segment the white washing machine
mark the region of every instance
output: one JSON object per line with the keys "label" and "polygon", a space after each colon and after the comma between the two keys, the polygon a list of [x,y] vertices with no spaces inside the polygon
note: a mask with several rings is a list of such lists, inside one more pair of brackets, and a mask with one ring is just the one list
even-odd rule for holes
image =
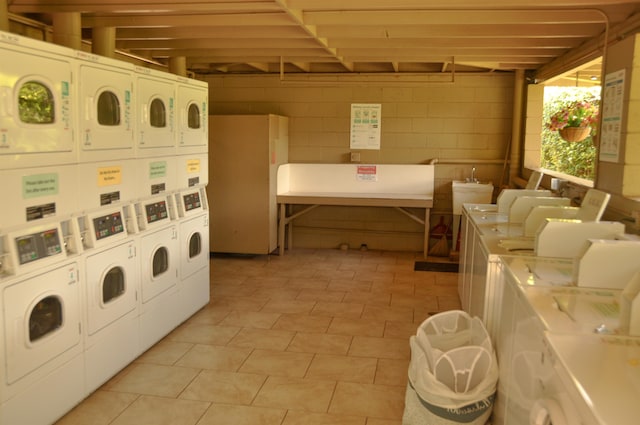
{"label": "white washing machine", "polygon": [[0,227],[4,229],[31,224],[43,220],[65,217],[78,211],[78,199],[76,165],[59,165],[54,166],[5,170],[0,171],[0,181],[2,181],[2,188],[4,207],[0,209]]}
{"label": "white washing machine", "polygon": [[78,75],[78,112],[79,134],[79,162],[91,162],[133,158],[134,154],[135,97],[135,80],[134,67],[128,63],[80,51],[76,52]]}
{"label": "white washing machine", "polygon": [[191,189],[185,189],[176,194],[176,203],[180,219],[179,226],[180,260],[179,308],[180,316],[180,322],[184,321],[208,303],[210,299],[210,273],[209,250],[209,213],[205,187],[199,186]]}
{"label": "white washing machine", "polygon": [[138,219],[140,231],[140,268],[141,294],[139,301],[140,338],[142,351],[146,350],[166,335],[179,324],[179,315],[176,307],[179,277],[179,248],[177,215],[175,211],[175,204],[171,194],[164,194],[142,200],[136,204],[136,214]]}
{"label": "white washing machine", "polygon": [[140,291],[138,247],[136,238],[130,237],[127,228],[127,215],[122,205],[100,209],[86,214],[78,218],[85,248],[83,281],[84,312],[86,324],[83,331],[86,368],[86,383],[87,391],[92,392],[132,361],[140,354],[139,343],[138,307],[137,298]]}
{"label": "white washing machine", "polygon": [[77,228],[70,219],[63,222],[46,221],[34,226],[18,228],[0,236],[2,248],[2,278],[0,282],[0,325],[2,342],[0,352],[0,424],[24,424],[51,423],[63,415],[86,396],[84,381],[84,361],[81,331],[83,327],[81,308],[81,269],[80,258],[76,250],[81,246],[80,236]]}
{"label": "white washing machine", "polygon": [[[632,425],[637,424],[640,417],[640,405],[638,401],[640,397],[640,339],[613,335],[585,335],[547,334],[546,338],[551,354],[550,361],[558,372],[559,379],[564,386],[576,389],[569,394],[578,409],[581,417],[594,418],[592,423],[603,424]],[[544,410],[537,415],[544,416]]]}
{"label": "white washing machine", "polygon": [[177,83],[178,143],[177,141],[177,155],[184,155],[198,153],[206,153],[208,149],[208,83],[178,76],[176,77]]}
{"label": "white washing machine", "polygon": [[136,102],[138,106],[136,113],[136,157],[140,158],[147,157],[171,156],[176,154],[176,79],[172,74],[141,67],[136,67]]}
{"label": "white washing machine", "polygon": [[2,57],[2,66],[0,70],[0,169],[12,169],[16,168],[72,164],[77,160],[77,148],[74,138],[75,123],[74,112],[76,105],[75,101],[72,50],[67,48],[5,32],[0,32],[0,53]]}

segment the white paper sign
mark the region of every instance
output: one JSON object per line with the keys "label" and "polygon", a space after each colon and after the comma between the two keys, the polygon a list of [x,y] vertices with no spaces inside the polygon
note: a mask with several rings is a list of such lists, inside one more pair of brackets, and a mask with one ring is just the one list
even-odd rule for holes
{"label": "white paper sign", "polygon": [[624,69],[606,75],[604,83],[604,92],[602,97],[601,108],[602,119],[601,120],[600,151],[599,157],[601,161],[612,162],[618,162],[619,158],[622,117],[624,102],[624,93],[625,71]]}
{"label": "white paper sign", "polygon": [[350,144],[350,149],[363,149],[380,150],[381,104],[351,104],[351,121]]}

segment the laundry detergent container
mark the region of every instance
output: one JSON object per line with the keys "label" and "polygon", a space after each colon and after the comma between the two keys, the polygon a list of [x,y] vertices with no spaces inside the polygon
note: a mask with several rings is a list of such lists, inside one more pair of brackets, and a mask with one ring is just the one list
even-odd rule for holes
{"label": "laundry detergent container", "polygon": [[488,420],[492,412],[499,372],[496,356],[486,329],[478,317],[471,318],[465,311],[453,310],[434,315],[425,320],[418,328],[416,334],[410,338],[411,358],[408,374],[409,378],[406,392],[403,425],[438,425],[463,424],[484,425]]}

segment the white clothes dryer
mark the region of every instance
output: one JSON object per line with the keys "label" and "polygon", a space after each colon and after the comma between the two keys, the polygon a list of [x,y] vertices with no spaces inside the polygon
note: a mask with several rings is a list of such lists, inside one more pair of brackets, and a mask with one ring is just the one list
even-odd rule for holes
{"label": "white clothes dryer", "polygon": [[[79,234],[66,233],[60,222],[49,222],[27,227],[2,235],[2,270],[3,276],[0,282],[0,326],[2,343],[0,353],[0,423],[13,424],[51,423],[63,415],[86,396],[84,381],[84,361],[81,331],[83,325],[81,311],[80,269],[79,256],[64,247],[75,248],[80,246]],[[64,229],[71,229],[67,222]]]}
{"label": "white clothes dryer", "polygon": [[177,96],[178,132],[177,155],[183,155],[208,152],[208,83],[192,79],[177,76]]}
{"label": "white clothes dryer", "polygon": [[210,299],[210,272],[209,249],[209,213],[205,187],[200,186],[182,191],[176,194],[176,203],[180,219],[179,226],[180,260],[179,308],[180,314],[180,322],[184,321],[208,303]]}
{"label": "white clothes dryer", "polygon": [[82,227],[87,229],[84,240],[85,245],[83,286],[85,325],[83,334],[84,338],[86,370],[86,386],[88,391],[92,392],[132,361],[140,354],[137,300],[139,289],[139,265],[137,240],[128,235],[124,210],[122,206],[101,209],[81,217]]}
{"label": "white clothes dryer", "polygon": [[79,158],[79,162],[91,162],[133,158],[135,145],[134,140],[135,109],[134,66],[128,63],[80,51],[76,51],[78,75],[78,88]]}
{"label": "white clothes dryer", "polygon": [[52,44],[5,32],[0,32],[0,53],[2,57],[2,66],[0,73],[0,169],[13,169],[17,168],[71,164],[76,163],[78,150],[73,135],[75,123],[74,113],[76,106],[73,82],[73,50]]}
{"label": "white clothes dryer", "polygon": [[146,157],[169,156],[176,154],[176,107],[175,103],[176,93],[176,81],[174,75],[141,67],[136,67],[136,79],[137,101],[138,106],[136,114],[137,127],[136,146],[136,157],[141,158]]}
{"label": "white clothes dryer", "polygon": [[139,220],[140,234],[140,269],[141,293],[139,306],[140,338],[142,351],[146,350],[166,335],[178,325],[179,321],[176,305],[179,276],[179,249],[177,216],[175,210],[174,201],[171,194],[164,194],[142,200],[136,204],[136,214]]}

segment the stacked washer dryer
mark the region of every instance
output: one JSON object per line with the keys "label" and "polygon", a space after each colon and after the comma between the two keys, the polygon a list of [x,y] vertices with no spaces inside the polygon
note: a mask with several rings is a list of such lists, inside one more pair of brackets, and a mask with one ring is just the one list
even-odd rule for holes
{"label": "stacked washer dryer", "polygon": [[175,79],[168,74],[143,68],[137,68],[136,79],[137,83],[137,113],[136,152],[137,160],[145,174],[141,180],[145,186],[144,197],[138,200],[135,205],[140,233],[141,295],[139,305],[140,335],[141,349],[146,350],[177,326],[179,320],[176,306],[179,278],[179,251],[177,214],[172,190],[176,188],[175,165],[176,143],[176,90]]}
{"label": "stacked washer dryer", "polygon": [[84,397],[84,361],[81,331],[82,327],[80,261],[81,244],[78,229],[70,215],[76,208],[75,164],[77,149],[73,139],[75,102],[71,50],[0,32],[0,47],[4,61],[0,73],[0,176],[3,182],[3,206],[0,213],[0,341],[0,423],[15,424],[49,422],[61,416]]}
{"label": "stacked washer dryer", "polygon": [[133,203],[139,196],[137,182],[137,164],[134,158],[134,120],[135,82],[133,66],[116,60],[76,51],[76,63],[78,72],[79,136],[78,177],[80,203],[78,225],[83,236],[84,250],[83,289],[86,325],[84,329],[87,392],[95,390],[139,355],[140,351],[137,299],[140,290],[137,227]]}
{"label": "stacked washer dryer", "polygon": [[210,297],[209,242],[209,209],[205,186],[208,182],[208,84],[191,79],[177,78],[177,89],[178,133],[177,159],[179,172],[178,189],[176,196],[176,204],[180,219],[179,230],[180,258],[179,316],[180,322],[185,320],[209,302]]}

